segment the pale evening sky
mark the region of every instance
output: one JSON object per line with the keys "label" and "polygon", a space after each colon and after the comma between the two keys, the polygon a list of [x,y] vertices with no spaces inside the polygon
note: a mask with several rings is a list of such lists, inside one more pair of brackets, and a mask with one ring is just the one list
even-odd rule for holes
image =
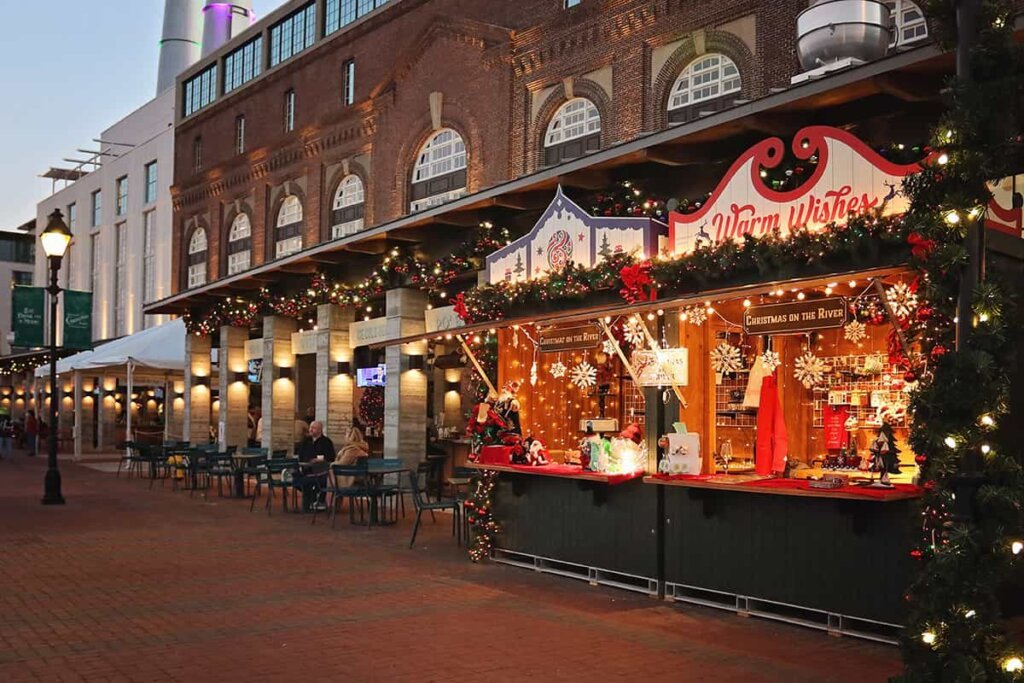
{"label": "pale evening sky", "polygon": [[[51,166],[69,166],[60,159],[79,157],[76,148],[95,149],[93,140],[100,132],[154,97],[164,0],[0,0],[0,15],[4,21],[4,38],[0,42],[0,90],[6,97],[0,111],[0,148],[5,156],[0,166],[0,230],[10,230],[35,217],[35,205],[50,193],[50,181],[37,177]],[[281,4],[284,0],[253,0],[257,18],[261,18]]]}

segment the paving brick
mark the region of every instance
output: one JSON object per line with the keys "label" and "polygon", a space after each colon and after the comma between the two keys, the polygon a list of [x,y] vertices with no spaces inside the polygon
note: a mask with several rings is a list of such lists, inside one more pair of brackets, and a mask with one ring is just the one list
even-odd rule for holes
{"label": "paving brick", "polygon": [[410,519],[388,528],[310,526],[307,515],[249,513],[246,501],[188,495],[70,463],[63,464],[65,508],[39,506],[45,462],[17,456],[0,464],[0,681],[132,681],[201,680],[508,681],[532,677],[555,680],[850,681],[882,680],[900,670],[897,649],[699,608],[680,608],[637,595],[495,565],[472,565],[451,538],[447,521],[426,522],[415,550],[407,550]]}

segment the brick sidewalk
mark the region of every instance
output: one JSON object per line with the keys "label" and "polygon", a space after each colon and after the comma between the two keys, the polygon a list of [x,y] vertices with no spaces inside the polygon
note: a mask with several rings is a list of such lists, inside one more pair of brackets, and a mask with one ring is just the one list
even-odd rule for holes
{"label": "brick sidewalk", "polygon": [[45,460],[15,456],[0,463],[0,680],[379,681],[500,681],[536,677],[541,680],[806,681],[879,681],[899,670],[897,649],[700,608],[683,608],[625,592],[496,565],[471,565],[449,535],[448,517],[426,522],[415,551],[406,550],[411,523],[368,531],[341,522],[334,531],[301,515],[249,513],[247,502],[212,497],[207,501],[156,487],[69,463],[62,465],[66,508],[39,506]]}

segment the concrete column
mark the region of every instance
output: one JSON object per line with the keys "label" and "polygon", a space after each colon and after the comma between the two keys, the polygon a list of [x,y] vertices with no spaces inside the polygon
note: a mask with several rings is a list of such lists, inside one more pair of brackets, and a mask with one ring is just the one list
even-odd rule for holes
{"label": "concrete column", "polygon": [[184,440],[183,426],[183,419],[185,403],[184,396],[185,387],[183,379],[174,379],[166,381],[165,390],[164,417],[165,421],[165,440],[172,441]]}
{"label": "concrete column", "polygon": [[75,391],[74,375],[63,375],[58,378],[58,391],[56,394],[59,400],[58,407],[58,426],[61,431],[66,434],[72,433],[75,425],[75,418],[77,407],[81,404],[76,400]]}
{"label": "concrete column", "polygon": [[84,439],[84,427],[83,422],[84,412],[85,394],[83,384],[83,379],[81,373],[76,371],[72,376],[73,392],[73,401],[76,408],[74,412],[74,418],[72,428],[73,450],[73,456],[76,461],[81,458],[84,448],[83,437]]}
{"label": "concrete column", "polygon": [[[427,417],[427,375],[425,370],[408,370],[409,356],[427,356],[427,343],[423,341],[404,345],[386,347],[385,423],[384,428],[384,456],[388,458],[400,458],[407,467],[414,468],[425,457]],[[398,338],[425,332],[425,314],[427,299],[425,292],[409,289],[397,289],[386,292],[387,338]]]}
{"label": "concrete column", "polygon": [[[295,435],[295,356],[292,352],[291,335],[299,329],[296,320],[280,316],[269,316],[264,319],[263,348],[262,415],[263,424],[262,435],[262,446],[270,451],[277,450],[286,450],[290,453],[294,451]],[[290,369],[293,378],[279,377],[278,369]]]}
{"label": "concrete column", "polygon": [[116,388],[116,377],[104,376],[99,378],[100,390],[97,400],[98,420],[97,442],[99,451],[105,451],[113,448],[115,444],[123,440],[123,434],[118,434],[117,427],[117,407],[114,392]]}
{"label": "concrete column", "polygon": [[[220,339],[219,356],[220,360],[218,432],[220,449],[225,451],[228,446],[245,447],[248,441],[248,401],[247,362],[245,356],[245,345],[248,338],[248,328],[225,326],[220,328]],[[236,381],[234,377],[235,373],[242,373],[243,377],[242,381]]]}
{"label": "concrete column", "polygon": [[349,326],[354,320],[354,311],[345,309],[333,304],[318,305],[318,321],[316,337],[316,417],[324,423],[325,432],[339,449],[353,421],[353,390],[355,385],[354,368],[346,375],[337,373],[337,362],[353,363],[353,355],[349,339]]}
{"label": "concrete column", "polygon": [[188,334],[186,337],[185,360],[184,393],[185,401],[183,421],[183,435],[192,445],[209,443],[211,398],[210,382],[211,368],[211,353],[212,341],[210,337]]}

